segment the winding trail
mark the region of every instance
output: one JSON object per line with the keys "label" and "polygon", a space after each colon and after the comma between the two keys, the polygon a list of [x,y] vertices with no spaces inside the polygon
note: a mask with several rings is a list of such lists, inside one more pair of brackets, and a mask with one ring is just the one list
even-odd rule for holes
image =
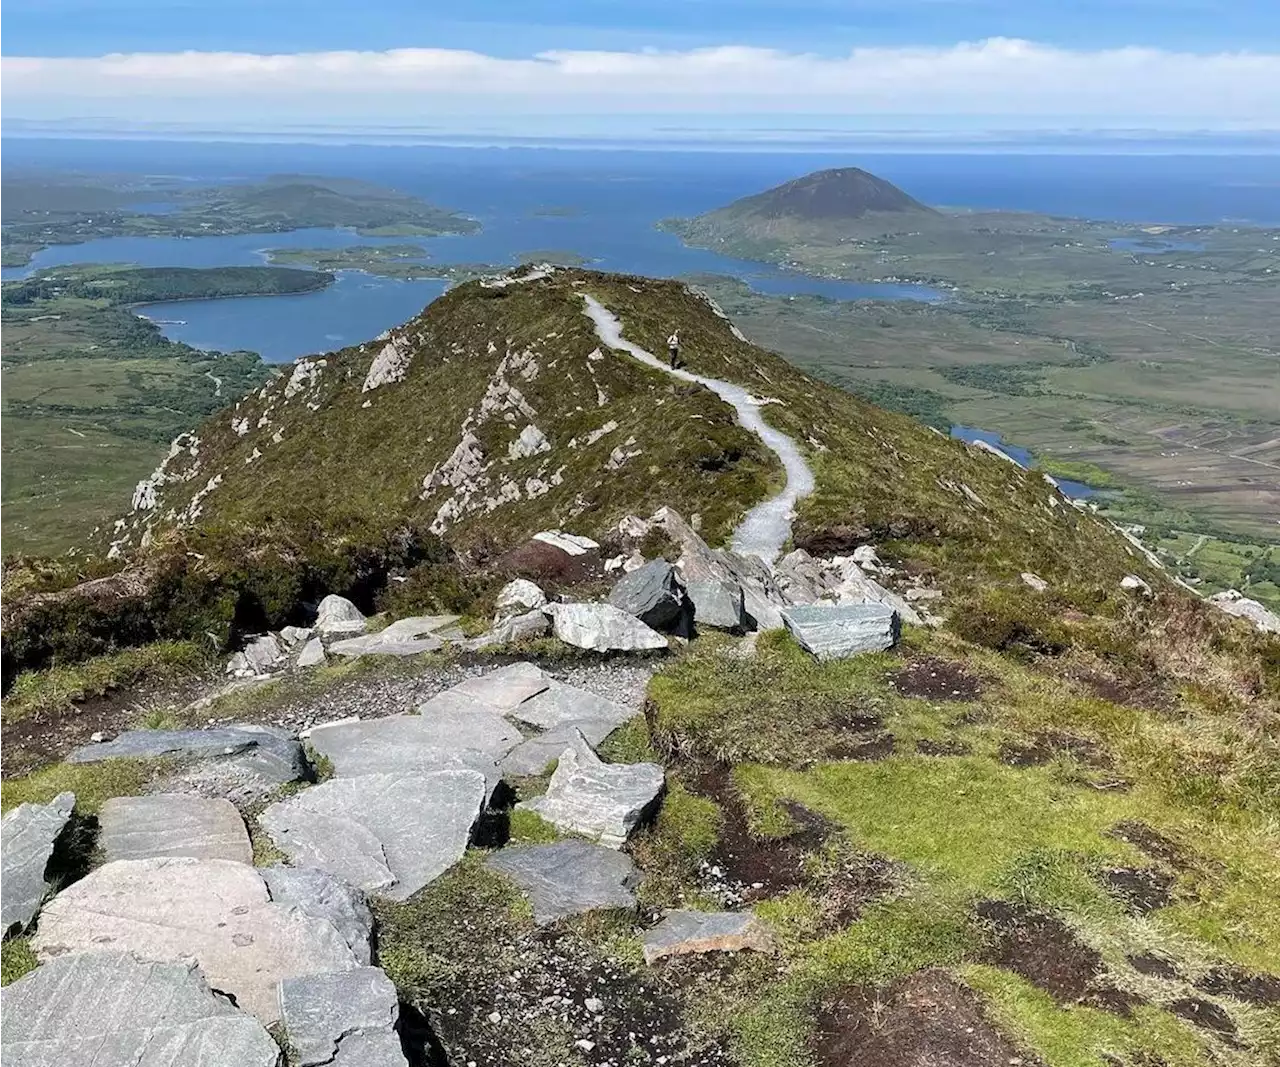
{"label": "winding trail", "polygon": [[730,546],[735,552],[757,556],[770,565],[776,560],[791,533],[791,523],[795,504],[814,490],[814,475],[793,439],[768,425],[761,413],[762,401],[740,386],[669,367],[666,362],[623,337],[621,324],[617,317],[590,295],[584,294],[587,315],[594,323],[598,338],[609,348],[625,351],[638,360],[673,377],[705,386],[734,408],[740,425],[754,433],[780,458],[786,474],[786,484],[781,492],[751,509],[733,533]]}

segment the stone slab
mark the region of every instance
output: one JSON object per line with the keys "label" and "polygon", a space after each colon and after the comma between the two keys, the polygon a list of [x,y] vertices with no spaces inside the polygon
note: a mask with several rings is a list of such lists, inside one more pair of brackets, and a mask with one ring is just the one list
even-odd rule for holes
{"label": "stone slab", "polygon": [[534,664],[526,662],[517,662],[483,674],[468,678],[454,686],[446,692],[454,697],[458,697],[503,715],[509,714],[523,702],[546,690],[552,682],[549,676]]}
{"label": "stone slab", "polygon": [[384,630],[371,634],[366,634],[333,642],[327,650],[332,654],[349,658],[373,655],[383,655],[406,657],[439,650],[445,645],[442,639],[430,633],[416,638],[399,637]]}
{"label": "stone slab", "polygon": [[212,987],[234,995],[237,1004],[267,1026],[279,1020],[277,985],[283,979],[299,975],[346,970],[358,964],[344,937],[330,922],[271,901],[263,876],[254,868],[233,861],[167,858],[110,862],[65,889],[46,905],[31,945],[42,962],[78,952],[132,952],[141,958],[167,962],[194,957]]}
{"label": "stone slab", "polygon": [[585,721],[597,722],[612,721],[614,729],[632,718],[637,712],[589,691],[552,680],[541,692],[515,706],[509,715],[519,721],[548,730]]}
{"label": "stone slab", "polygon": [[428,775],[377,774],[348,778],[336,778],[268,807],[258,819],[273,841],[295,864],[322,869],[368,892],[403,901],[450,868],[462,857],[487,796],[486,777],[473,770],[450,770]]}
{"label": "stone slab", "polygon": [[508,847],[491,854],[486,862],[489,867],[509,877],[520,887],[532,906],[535,922],[544,925],[565,917],[605,908],[632,908],[636,906],[635,890],[642,877],[629,856],[617,851],[579,840],[569,840],[546,845]]}
{"label": "stone slab", "polygon": [[252,846],[241,815],[230,801],[183,794],[157,794],[148,796],[111,798],[103,803],[99,817],[99,845],[107,861],[144,859],[163,856],[183,856],[211,860],[222,859],[252,864]]}
{"label": "stone slab", "polygon": [[298,654],[295,665],[300,668],[305,668],[321,665],[328,662],[323,643],[320,637],[316,636],[307,640]]}
{"label": "stone slab", "polygon": [[[394,1028],[399,1017],[396,987],[379,967],[362,967],[344,972],[304,976],[284,980],[280,987],[281,1013],[296,1067],[316,1067],[320,1065],[345,1064],[362,1067],[381,1067],[385,1064],[407,1067]],[[358,1058],[352,1046],[352,1038],[373,1038],[377,1035],[389,1035],[394,1041],[395,1059],[369,1057],[374,1046],[365,1047]]]}
{"label": "stone slab", "polygon": [[530,738],[514,748],[499,764],[499,770],[504,778],[541,775],[551,763],[558,760],[567,747],[571,746],[579,733],[593,747],[598,746],[619,724],[612,720],[576,720],[569,724],[551,729],[542,734]]}
{"label": "stone slab", "polygon": [[812,605],[791,607],[783,611],[784,623],[800,645],[820,660],[846,658],[860,653],[886,650],[896,644],[900,631],[899,616],[893,609],[876,603],[849,605]]}
{"label": "stone slab", "polygon": [[296,908],[304,915],[329,922],[339,932],[360,965],[370,965],[372,952],[373,917],[364,895],[360,890],[316,868],[290,867],[279,864],[260,869],[272,901],[286,908]]}
{"label": "stone slab", "polygon": [[71,818],[75,803],[75,793],[63,792],[46,804],[22,803],[0,817],[0,914],[0,935],[15,927],[25,928],[36,915],[49,888],[44,876],[57,840]]}
{"label": "stone slab", "polygon": [[650,964],[666,956],[724,951],[768,951],[772,946],[770,935],[764,924],[749,912],[706,912],[690,910],[673,910],[656,926],[643,935],[642,942],[645,961]]}
{"label": "stone slab", "polygon": [[584,835],[607,847],[620,848],[661,794],[664,784],[664,769],[656,764],[606,764],[600,760],[580,732],[575,731],[570,745],[563,750],[545,795],[517,805],[535,812],[562,831]]}
{"label": "stone slab", "polygon": [[695,625],[715,629],[740,630],[746,627],[744,594],[741,585],[729,579],[719,578],[697,579],[686,576],[686,594],[693,605]]}
{"label": "stone slab", "polygon": [[150,962],[122,952],[88,952],[49,961],[0,992],[0,1055],[6,1067],[278,1067],[279,1048],[260,1022],[211,990],[195,961]]}
{"label": "stone slab", "polygon": [[593,651],[637,651],[665,649],[669,646],[666,638],[634,617],[610,604],[552,604],[543,609],[551,617],[554,636],[568,644]]}
{"label": "stone slab", "polygon": [[284,731],[244,724],[237,726],[204,730],[144,730],[126,731],[112,741],[87,745],[73,751],[67,757],[68,762],[93,762],[115,758],[152,758],[169,757],[208,760],[228,764],[233,770],[273,784],[284,784],[302,778],[306,771],[306,761],[301,746]]}

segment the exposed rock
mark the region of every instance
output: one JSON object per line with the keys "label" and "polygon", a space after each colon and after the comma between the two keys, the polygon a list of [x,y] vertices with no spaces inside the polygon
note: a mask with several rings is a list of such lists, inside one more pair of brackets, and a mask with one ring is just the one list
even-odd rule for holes
{"label": "exposed rock", "polygon": [[307,668],[322,665],[328,662],[322,640],[318,635],[309,639],[299,653],[295,663],[298,668]]}
{"label": "exposed rock", "polygon": [[366,629],[367,621],[362,612],[349,600],[335,594],[330,594],[323,598],[318,607],[317,619],[314,628],[315,632],[326,635],[361,633]]}
{"label": "exposed rock", "polygon": [[392,632],[389,626],[386,630],[338,641],[329,646],[329,652],[344,657],[353,658],[371,655],[386,655],[403,657],[416,655],[441,649],[445,645],[442,639],[428,632],[418,637],[403,636],[403,631]]}
{"label": "exposed rock", "polygon": [[612,605],[634,616],[652,628],[662,630],[673,628],[678,624],[685,608],[684,590],[675,567],[664,559],[657,559],[624,575],[614,586],[608,599]]}
{"label": "exposed rock", "polygon": [[277,985],[284,977],[343,970],[357,965],[346,941],[331,923],[271,902],[260,871],[232,861],[165,858],[107,863],[65,889],[46,906],[31,944],[42,961],[77,952],[132,952],[142,958],[165,962],[194,957],[213,987],[234,995],[237,1004],[268,1025],[278,1020]]}
{"label": "exposed rock", "polygon": [[693,604],[695,625],[704,627],[731,630],[745,629],[747,623],[745,609],[744,594],[741,586],[731,579],[720,577],[696,578],[686,569],[684,573],[687,598]]}
{"label": "exposed rock", "polygon": [[111,798],[104,802],[99,816],[100,830],[98,844],[108,861],[182,856],[210,860],[228,860],[251,864],[253,856],[249,836],[239,812],[229,800],[181,794],[155,794],[145,796]]}
{"label": "exposed rock", "polygon": [[576,739],[580,733],[594,748],[617,728],[617,724],[607,720],[577,720],[570,724],[554,728],[524,741],[510,752],[498,765],[503,778],[541,775],[551,763],[558,761],[563,753]]}
{"label": "exposed rock", "polygon": [[331,780],[268,807],[258,819],[278,848],[295,864],[326,870],[362,889],[403,900],[443,873],[462,857],[487,795],[485,776],[473,770],[448,770],[429,775],[375,774]]}
{"label": "exposed rock", "polygon": [[591,603],[587,604],[552,604],[543,609],[551,619],[555,636],[569,645],[595,651],[626,651],[649,650],[668,647],[667,639],[634,617],[611,605]]}
{"label": "exposed rock", "polygon": [[[517,662],[477,676],[469,677],[441,695],[464,699],[480,708],[504,715],[510,713],[523,702],[548,689],[552,680],[536,665],[526,662]],[[420,713],[426,714],[433,702],[429,701],[420,708]]]}
{"label": "exposed rock", "polygon": [[593,540],[583,536],[565,533],[558,530],[540,532],[534,535],[533,539],[552,546],[571,556],[584,555],[590,551],[599,549],[599,544]]}
{"label": "exposed rock", "polygon": [[605,764],[597,756],[580,732],[575,731],[570,745],[562,752],[546,793],[518,806],[535,812],[561,830],[589,837],[608,847],[621,848],[631,833],[658,799],[664,787],[664,771],[660,765],[650,763],[630,764]]}
{"label": "exposed rock", "polygon": [[1022,581],[1029,587],[1038,592],[1045,592],[1048,588],[1048,584],[1045,580],[1030,572],[1022,572],[1020,576]]}
{"label": "exposed rock", "polygon": [[832,605],[819,604],[788,608],[782,613],[785,625],[801,646],[820,660],[844,658],[864,652],[887,650],[897,642],[900,626],[898,615],[894,610],[879,604]]}
{"label": "exposed rock", "polygon": [[770,567],[758,556],[727,551],[722,551],[714,554],[731,577],[742,589],[746,625],[762,631],[781,629],[783,625],[779,611],[789,603],[782,593]]}
{"label": "exposed rock", "polygon": [[283,664],[285,656],[284,650],[274,636],[268,634],[256,637],[239,652],[235,653],[228,662],[226,672],[236,677],[248,677],[264,675],[272,672]]}
{"label": "exposed rock", "polygon": [[280,984],[281,1012],[296,1067],[314,1067],[331,1064],[337,1067],[408,1067],[394,1029],[399,1013],[396,988],[379,967],[363,967],[339,973],[321,974],[287,979]]}
{"label": "exposed rock", "polygon": [[885,605],[898,613],[902,621],[915,625],[924,625],[923,620],[904,598],[889,590],[863,573],[858,564],[851,557],[832,561],[839,567],[840,581],[829,595],[839,604],[864,604],[877,603]]}
{"label": "exposed rock", "polygon": [[93,762],[116,758],[133,758],[186,757],[222,764],[228,772],[258,779],[271,784],[283,784],[297,780],[306,773],[306,761],[300,745],[283,731],[248,724],[205,730],[148,730],[126,731],[113,741],[81,747],[68,754],[67,761],[75,763]]}
{"label": "exposed rock", "polygon": [[880,569],[881,563],[874,547],[870,545],[860,545],[852,552],[852,558],[862,569],[873,571]]}
{"label": "exposed rock", "polygon": [[708,912],[689,910],[673,910],[656,926],[645,933],[642,939],[645,962],[650,964],[666,956],[726,951],[751,950],[765,952],[772,948],[771,938],[765,925],[749,912]]}
{"label": "exposed rock", "polygon": [[523,891],[531,904],[536,924],[545,925],[565,917],[604,908],[634,908],[636,903],[634,892],[642,877],[629,856],[611,849],[576,840],[567,840],[547,845],[508,847],[492,853],[486,861],[488,866],[512,879]]}
{"label": "exposed rock", "polygon": [[5,935],[13,926],[26,927],[38,912],[49,887],[45,879],[45,872],[57,841],[72,815],[76,798],[73,792],[62,792],[47,804],[23,803],[4,814],[0,821],[0,933]]}
{"label": "exposed rock", "polygon": [[316,868],[276,865],[259,870],[268,888],[272,901],[283,906],[295,908],[308,917],[329,922],[349,946],[357,963],[367,966],[371,961],[372,949],[373,917],[362,892],[327,873]]}
{"label": "exposed rock", "polygon": [[634,716],[633,711],[602,696],[573,686],[550,680],[543,690],[513,707],[508,714],[520,721],[545,729],[564,727],[583,720],[611,722],[614,729]]}
{"label": "exposed rock", "polygon": [[1139,576],[1130,574],[1123,577],[1120,583],[1121,588],[1126,591],[1138,591],[1147,596],[1150,596],[1152,592],[1150,585]]}
{"label": "exposed rock", "polygon": [[508,454],[508,460],[516,460],[530,457],[537,454],[550,451],[552,446],[542,431],[531,423],[525,427],[514,441],[509,445]]}
{"label": "exposed rock", "polygon": [[490,631],[464,644],[471,651],[521,640],[545,636],[551,632],[551,621],[541,609],[536,609],[527,613],[502,620]]}
{"label": "exposed rock", "polygon": [[533,582],[526,579],[515,579],[502,588],[496,600],[496,610],[498,618],[506,618],[527,613],[540,608],[548,602],[546,596],[540,587]]}
{"label": "exposed rock", "polygon": [[277,1067],[280,1050],[261,1023],[212,991],[194,961],[149,962],[123,952],[90,952],[52,960],[3,990],[0,1051],[6,1067]]}
{"label": "exposed rock", "polygon": [[1257,601],[1243,596],[1239,591],[1233,589],[1215,594],[1207,598],[1209,602],[1226,613],[1247,619],[1261,632],[1280,633],[1280,616]]}
{"label": "exposed rock", "polygon": [[796,549],[779,560],[775,569],[776,581],[789,604],[796,605],[813,603],[822,597],[829,589],[826,568],[803,549]]}
{"label": "exposed rock", "polygon": [[297,651],[308,643],[314,637],[314,628],[310,627],[284,626],[278,634],[278,639],[284,651],[289,652]]}

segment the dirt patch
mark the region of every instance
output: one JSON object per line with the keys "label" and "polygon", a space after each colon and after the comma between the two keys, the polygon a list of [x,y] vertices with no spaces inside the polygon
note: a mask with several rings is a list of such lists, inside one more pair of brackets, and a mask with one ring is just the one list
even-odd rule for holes
{"label": "dirt patch", "polygon": [[916,742],[916,751],[923,755],[936,757],[957,756],[969,755],[972,751],[971,746],[964,742],[955,740],[937,740],[921,739]]}
{"label": "dirt patch", "polygon": [[856,707],[837,710],[828,717],[825,724],[834,733],[820,745],[823,760],[836,761],[844,760],[867,761],[883,759],[892,754],[895,748],[895,739],[883,728],[880,714]]}
{"label": "dirt patch", "polygon": [[1104,888],[1120,899],[1131,912],[1138,915],[1143,915],[1168,905],[1176,882],[1175,876],[1163,870],[1147,867],[1111,867],[1100,872],[1099,879]]}
{"label": "dirt patch", "polygon": [[1246,1002],[1263,1005],[1280,1004],[1280,977],[1267,974],[1256,974],[1232,967],[1219,967],[1211,970],[1194,983],[1196,988],[1214,995],[1226,995]]}
{"label": "dirt patch", "polygon": [[881,732],[834,743],[825,750],[825,757],[830,760],[869,761],[880,760],[892,755],[895,749],[895,741],[892,735],[886,732]]}
{"label": "dirt patch", "polygon": [[1035,735],[1029,742],[1007,742],[1000,747],[999,756],[1001,762],[1009,766],[1022,767],[1043,765],[1060,756],[1069,756],[1089,767],[1099,769],[1109,768],[1112,762],[1110,756],[1098,743],[1088,739],[1062,733],[1048,732]]}
{"label": "dirt patch", "polygon": [[1023,908],[1007,902],[990,900],[978,903],[976,913],[989,929],[985,957],[987,962],[1009,969],[1047,992],[1060,1004],[1087,1003],[1127,1016],[1132,1004],[1132,999],[1109,986],[1103,980],[1104,969],[1101,956],[1093,949],[1079,941],[1069,928],[1055,917]]}
{"label": "dirt patch", "polygon": [[1151,858],[1176,870],[1186,870],[1194,866],[1194,857],[1185,847],[1165,836],[1146,824],[1136,820],[1125,820],[1115,825],[1110,832],[1112,836],[1133,846]]}
{"label": "dirt patch", "polygon": [[976,701],[982,696],[985,686],[978,678],[968,672],[962,664],[927,656],[908,663],[895,677],[891,684],[898,693],[904,696],[944,701]]}
{"label": "dirt patch", "polygon": [[1163,684],[1157,681],[1138,682],[1117,678],[1089,668],[1078,667],[1068,672],[1067,678],[1082,685],[1098,698],[1123,706],[1160,711],[1170,710],[1176,703]]}
{"label": "dirt patch", "polygon": [[1167,1010],[1201,1028],[1216,1034],[1234,1044],[1237,1032],[1237,1028],[1229,1015],[1220,1006],[1199,998],[1188,997],[1176,1000],[1167,1005]]}
{"label": "dirt patch", "polygon": [[1029,1067],[1042,1062],[1024,1051],[994,1027],[985,1014],[977,995],[941,971],[933,969],[915,973],[878,992],[866,986],[848,986],[827,1001],[819,1014],[811,1049],[820,1067],[989,1067],[998,1064],[1020,1063]]}
{"label": "dirt patch", "polygon": [[507,578],[526,578],[544,587],[546,591],[553,593],[571,587],[603,580],[605,574],[600,549],[591,549],[575,556],[556,547],[534,538],[499,557],[493,564],[493,571]]}
{"label": "dirt patch", "polygon": [[1180,980],[1181,976],[1173,963],[1165,958],[1149,953],[1129,955],[1126,960],[1137,972],[1146,976],[1159,978],[1172,981]]}

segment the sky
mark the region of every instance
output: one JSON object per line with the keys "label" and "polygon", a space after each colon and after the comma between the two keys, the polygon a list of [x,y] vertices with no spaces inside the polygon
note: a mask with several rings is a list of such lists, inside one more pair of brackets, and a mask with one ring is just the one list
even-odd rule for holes
{"label": "sky", "polygon": [[765,143],[855,137],[882,130],[915,137],[1065,134],[1086,131],[1251,136],[1280,129],[1280,0],[649,0],[363,0],[8,0],[2,11],[1,116],[6,133],[64,129],[133,132],[359,133],[382,136],[690,139],[727,138]]}

